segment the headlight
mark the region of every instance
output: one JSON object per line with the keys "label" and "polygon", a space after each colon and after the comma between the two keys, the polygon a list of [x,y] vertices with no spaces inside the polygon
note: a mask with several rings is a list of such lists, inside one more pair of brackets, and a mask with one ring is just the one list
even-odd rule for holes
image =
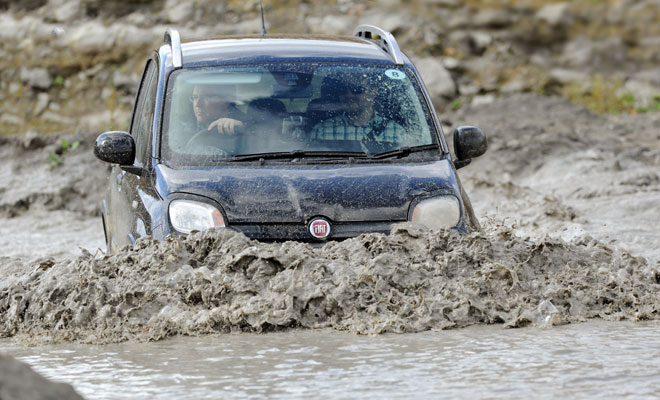
{"label": "headlight", "polygon": [[460,210],[458,200],[453,196],[444,196],[427,199],[420,202],[414,208],[411,218],[411,222],[419,223],[424,225],[431,229],[450,228],[455,226],[459,223],[460,217]]}
{"label": "headlight", "polygon": [[182,233],[189,233],[194,230],[200,231],[214,227],[224,227],[225,225],[223,217],[220,211],[214,207],[208,204],[200,202],[187,200],[173,200],[169,206],[169,217],[173,227],[178,231]]}

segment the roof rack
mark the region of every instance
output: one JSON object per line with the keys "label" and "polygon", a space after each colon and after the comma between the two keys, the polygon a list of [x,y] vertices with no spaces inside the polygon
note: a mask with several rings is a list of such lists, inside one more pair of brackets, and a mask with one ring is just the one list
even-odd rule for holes
{"label": "roof rack", "polygon": [[391,33],[373,25],[359,25],[354,31],[353,35],[360,38],[369,39],[375,42],[387,53],[388,53],[395,63],[401,65],[404,63],[403,59],[403,55],[394,37]]}
{"label": "roof rack", "polygon": [[172,62],[175,69],[182,68],[182,53],[181,42],[179,33],[176,29],[170,28],[165,32],[164,39],[165,43],[171,47],[172,55]]}

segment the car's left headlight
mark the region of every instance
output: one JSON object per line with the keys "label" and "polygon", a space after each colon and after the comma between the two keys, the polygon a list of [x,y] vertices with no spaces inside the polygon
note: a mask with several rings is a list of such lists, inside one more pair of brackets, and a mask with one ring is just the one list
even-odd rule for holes
{"label": "car's left headlight", "polygon": [[458,199],[453,196],[441,196],[427,199],[420,201],[415,207],[412,213],[411,222],[419,223],[424,225],[431,229],[438,229],[455,227],[459,223],[461,214]]}
{"label": "car's left headlight", "polygon": [[214,227],[224,227],[225,223],[221,212],[216,208],[208,204],[200,202],[188,200],[173,200],[169,206],[169,216],[172,226],[179,232],[187,234],[194,230],[200,231]]}

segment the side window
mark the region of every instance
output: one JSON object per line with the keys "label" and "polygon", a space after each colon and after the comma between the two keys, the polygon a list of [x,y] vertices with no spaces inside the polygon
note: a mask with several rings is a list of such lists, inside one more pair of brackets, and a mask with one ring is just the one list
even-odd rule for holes
{"label": "side window", "polygon": [[157,85],[157,73],[154,60],[150,60],[145,69],[136,102],[135,111],[131,125],[131,134],[135,140],[136,148],[136,161],[140,164],[144,164],[149,154],[149,148],[150,138],[152,131]]}

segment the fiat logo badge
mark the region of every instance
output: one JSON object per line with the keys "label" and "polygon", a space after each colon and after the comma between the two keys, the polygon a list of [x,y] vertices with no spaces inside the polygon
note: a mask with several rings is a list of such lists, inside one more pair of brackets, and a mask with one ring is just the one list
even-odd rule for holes
{"label": "fiat logo badge", "polygon": [[322,218],[318,218],[313,220],[309,223],[309,230],[311,235],[316,238],[321,239],[325,239],[330,235],[331,229],[330,223],[326,220]]}

